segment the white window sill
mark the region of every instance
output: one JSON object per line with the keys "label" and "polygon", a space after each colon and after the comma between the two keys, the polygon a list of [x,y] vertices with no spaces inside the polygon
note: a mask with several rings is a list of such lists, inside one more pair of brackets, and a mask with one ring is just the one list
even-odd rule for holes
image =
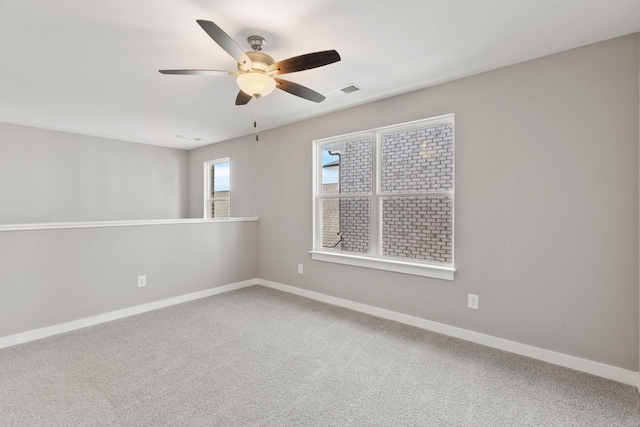
{"label": "white window sill", "polygon": [[336,263],[355,266],[376,269],[434,278],[445,280],[454,281],[455,268],[451,267],[432,265],[402,260],[397,260],[386,258],[379,258],[363,255],[350,254],[322,251],[310,251],[313,260]]}

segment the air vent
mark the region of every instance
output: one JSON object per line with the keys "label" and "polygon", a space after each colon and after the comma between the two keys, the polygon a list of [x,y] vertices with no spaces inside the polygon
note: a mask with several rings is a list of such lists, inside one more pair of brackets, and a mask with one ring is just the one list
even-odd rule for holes
{"label": "air vent", "polygon": [[323,94],[328,98],[333,98],[342,96],[361,90],[361,88],[356,84],[352,83],[350,84],[330,91]]}
{"label": "air vent", "polygon": [[190,141],[202,141],[202,138],[196,137],[191,137],[183,135],[175,135],[176,138],[183,139]]}
{"label": "air vent", "polygon": [[349,85],[339,89],[346,94],[351,93],[357,91],[361,90],[360,89],[357,85],[353,84],[351,84]]}

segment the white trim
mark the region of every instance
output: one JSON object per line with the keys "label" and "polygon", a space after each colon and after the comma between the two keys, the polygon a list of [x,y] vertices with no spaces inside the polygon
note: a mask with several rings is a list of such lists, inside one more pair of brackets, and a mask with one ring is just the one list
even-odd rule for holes
{"label": "white trim", "polygon": [[46,230],[59,229],[86,228],[120,227],[131,226],[166,225],[179,224],[209,223],[232,222],[245,222],[258,221],[258,217],[239,217],[237,218],[203,219],[204,218],[184,219],[141,220],[107,221],[71,222],[49,223],[44,223],[6,224],[0,225],[0,232],[15,231]]}
{"label": "white trim", "polygon": [[318,247],[318,243],[322,242],[321,229],[321,220],[320,203],[318,203],[316,195],[321,193],[320,187],[322,182],[321,171],[316,167],[316,163],[321,159],[321,149],[319,145],[313,143],[312,156],[312,187],[313,191],[311,196],[312,200],[312,248]]}
{"label": "white trim", "polygon": [[359,255],[341,252],[317,251],[310,251],[313,260],[361,267],[389,271],[407,274],[446,280],[454,281],[455,267],[432,265],[402,260],[397,260],[389,258],[380,258],[364,255]]}
{"label": "white trim", "polygon": [[[371,150],[372,154],[371,173],[371,196],[369,199],[369,225],[370,247],[370,253],[375,254],[382,254],[382,250],[383,246],[382,241],[383,230],[382,211],[382,205],[380,197],[380,191],[382,187],[381,173],[382,169],[382,144],[380,143],[379,132],[373,137],[371,137]],[[318,247],[314,249],[322,249]]]}
{"label": "white trim", "polygon": [[375,132],[393,131],[397,128],[405,128],[409,129],[415,127],[422,127],[427,121],[429,126],[436,126],[450,122],[451,118],[455,118],[455,113],[448,113],[443,115],[420,119],[411,121],[363,130],[331,137],[323,138],[314,141],[312,142],[320,141],[324,144],[329,142],[336,143],[347,141],[359,138],[361,136],[368,136],[370,133]]}
{"label": "white trim", "polygon": [[332,194],[324,195],[318,198],[323,200],[330,199],[338,200],[343,199],[369,199],[373,196],[370,194],[356,194],[345,193],[341,194]]}
{"label": "white trim", "polygon": [[267,287],[286,292],[390,320],[453,337],[543,361],[568,368],[613,380],[640,388],[640,376],[638,372],[633,371],[561,353],[524,344],[480,333],[400,313],[343,299],[315,292],[262,279],[257,279],[258,284]]}
{"label": "white trim", "polygon": [[3,337],[0,337],[0,349],[48,337],[107,322],[132,316],[182,303],[252,286],[257,284],[257,278],[248,280],[175,297],[118,310],[65,323],[33,330]]}

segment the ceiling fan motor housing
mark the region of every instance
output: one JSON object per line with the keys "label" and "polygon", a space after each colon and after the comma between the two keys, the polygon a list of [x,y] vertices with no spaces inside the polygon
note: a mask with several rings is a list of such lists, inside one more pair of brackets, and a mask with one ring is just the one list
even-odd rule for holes
{"label": "ceiling fan motor housing", "polygon": [[269,66],[275,63],[274,59],[270,56],[264,53],[257,51],[249,51],[245,53],[249,56],[249,57],[253,63],[253,68],[249,68],[246,64],[238,64],[238,69],[243,72],[247,72],[252,70],[258,70],[263,71]]}

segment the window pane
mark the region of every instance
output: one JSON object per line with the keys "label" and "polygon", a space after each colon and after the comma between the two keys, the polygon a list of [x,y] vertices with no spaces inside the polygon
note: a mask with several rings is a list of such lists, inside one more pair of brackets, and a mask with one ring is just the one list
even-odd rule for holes
{"label": "window pane", "polygon": [[332,248],[345,251],[363,253],[368,253],[370,250],[370,219],[369,200],[365,198],[352,199],[326,199],[322,200],[322,246],[325,248]]}
{"label": "window pane", "polygon": [[211,204],[211,218],[229,218],[229,209],[230,201],[213,201]]}
{"label": "window pane", "polygon": [[322,178],[323,194],[367,194],[371,193],[372,158],[372,141],[370,137],[322,146]]}
{"label": "window pane", "polygon": [[400,257],[432,262],[448,264],[452,263],[452,198],[448,196],[438,196],[436,197],[421,198],[413,197],[383,198],[382,203],[383,224],[382,229],[382,248],[384,256]]}
{"label": "window pane", "polygon": [[389,133],[382,136],[382,191],[391,193],[448,190],[453,190],[453,127],[450,123],[435,126]]}
{"label": "window pane", "polygon": [[370,251],[370,216],[369,199],[340,199],[340,229],[342,240],[342,250],[354,252],[367,253]]}
{"label": "window pane", "polygon": [[230,184],[230,162],[224,162],[222,163],[217,163],[212,165],[211,178],[211,198],[223,198],[229,196]]}
{"label": "window pane", "polygon": [[341,249],[340,243],[341,243],[340,235],[339,200],[337,199],[324,199],[322,202],[322,248],[334,248]]}
{"label": "window pane", "polygon": [[340,165],[339,144],[324,145],[321,150],[322,156],[321,162],[322,170],[322,195],[333,194],[339,194],[339,177]]}

